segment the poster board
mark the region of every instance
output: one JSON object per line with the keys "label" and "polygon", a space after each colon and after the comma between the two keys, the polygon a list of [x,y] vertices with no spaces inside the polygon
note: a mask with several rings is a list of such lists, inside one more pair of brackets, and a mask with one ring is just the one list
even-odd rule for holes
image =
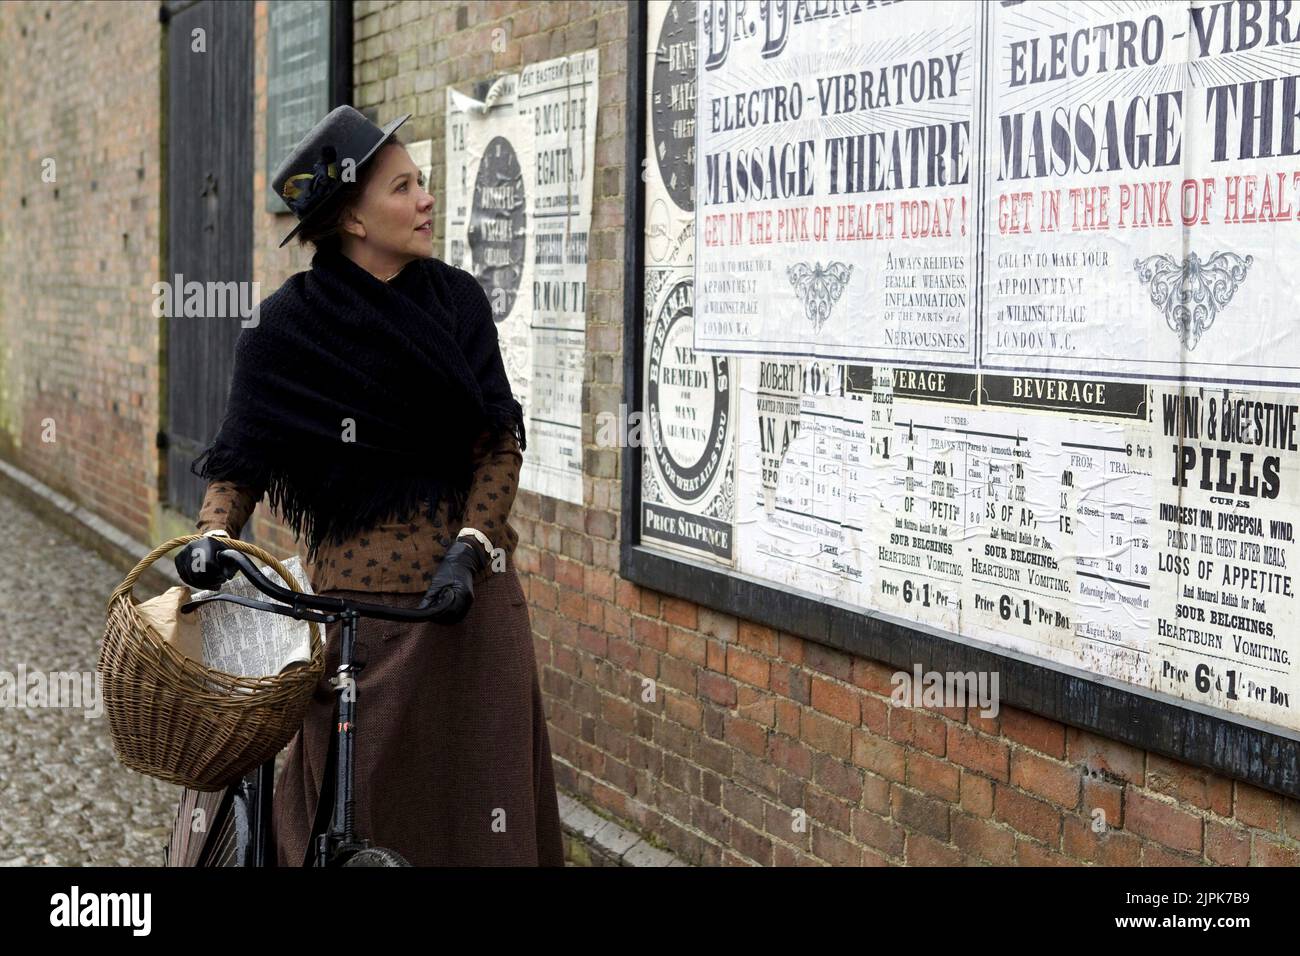
{"label": "poster board", "polygon": [[[1294,424],[1300,412],[1300,353],[1281,345],[1294,336],[1300,209],[1300,127],[1294,114],[1300,77],[1300,10],[1236,3],[674,3],[648,3],[637,92],[646,109],[634,137],[647,166],[644,189],[629,200],[637,218],[635,408],[686,373],[656,362],[659,316],[667,271],[691,290],[690,369],[727,368],[729,433],[718,457],[732,464],[728,515],[693,514],[722,522],[732,547],[725,554],[707,544],[719,535],[668,541],[652,505],[674,439],[653,428],[629,457],[638,476],[638,525],[625,539],[625,571],[654,586],[843,646],[880,640],[882,624],[943,654],[1027,672],[1190,720],[1250,727],[1289,742],[1277,777],[1259,765],[1234,771],[1296,786],[1294,743],[1300,735],[1300,644],[1291,571],[1300,501]],[[1140,744],[1224,767],[1235,760],[1222,744],[1193,755],[1167,726]],[[1079,722],[1064,706],[1027,691],[1039,710]],[[693,230],[689,256],[674,240]]]}

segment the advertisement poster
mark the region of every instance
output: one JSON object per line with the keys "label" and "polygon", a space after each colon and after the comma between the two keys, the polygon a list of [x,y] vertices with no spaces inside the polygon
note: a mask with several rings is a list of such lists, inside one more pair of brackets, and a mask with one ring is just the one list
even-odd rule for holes
{"label": "advertisement poster", "polygon": [[645,390],[639,435],[642,451],[641,536],[663,548],[729,567],[734,561],[735,444],[737,383],[735,358],[694,349],[694,164],[696,4],[687,0],[663,0],[648,7],[646,158],[642,168],[646,203],[644,289]]}
{"label": "advertisement poster", "polygon": [[1300,55],[1300,10],[1277,4],[1157,2],[1079,4],[1061,1],[989,7],[995,44],[988,112],[990,150],[983,159],[988,185],[985,234],[982,363],[988,369],[1094,373],[1151,381],[1300,385],[1300,353],[1283,345],[1292,333],[1291,305],[1300,300],[1300,272],[1293,268],[1300,195],[1300,135],[1295,118]]}
{"label": "advertisement poster", "polygon": [[588,242],[594,192],[595,129],[599,87],[597,54],[594,50],[524,67],[520,73],[496,79],[481,103],[449,89],[446,103],[447,197],[446,261],[472,272],[486,291],[498,326],[504,363],[527,419],[528,441],[519,487],[580,505],[583,501],[581,408],[587,304]]}
{"label": "advertisement poster", "polygon": [[702,3],[700,30],[696,257],[700,290],[696,346],[726,352],[971,367],[976,356],[973,317],[974,255],[972,164],[980,5],[966,2],[907,3],[907,11],[834,4],[845,16],[800,16],[802,4]]}
{"label": "advertisement poster", "polygon": [[[730,528],[731,551],[711,558],[775,588],[934,628],[962,639],[1287,730],[1300,730],[1293,540],[1300,517],[1300,350],[1293,348],[1300,259],[1300,5],[1236,1],[821,4],[708,2],[695,5],[695,52],[680,49],[678,4],[652,3],[647,85],[644,348],[659,437],[646,448],[641,541],[702,556]],[[728,457],[735,468],[730,524],[654,523],[662,513],[717,517],[682,498]],[[699,395],[717,396],[724,360],[732,405],[724,431]],[[684,188],[688,129],[694,134],[693,194]]]}

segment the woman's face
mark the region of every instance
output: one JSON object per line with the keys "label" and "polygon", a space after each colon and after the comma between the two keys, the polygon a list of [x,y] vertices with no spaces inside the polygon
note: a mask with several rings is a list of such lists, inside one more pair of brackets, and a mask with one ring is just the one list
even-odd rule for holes
{"label": "woman's face", "polygon": [[382,147],[373,159],[366,186],[345,227],[346,231],[364,242],[368,256],[372,261],[403,260],[413,257],[426,258],[432,255],[433,239],[432,221],[433,197],[426,191],[423,175],[413,162],[403,144],[389,143]]}

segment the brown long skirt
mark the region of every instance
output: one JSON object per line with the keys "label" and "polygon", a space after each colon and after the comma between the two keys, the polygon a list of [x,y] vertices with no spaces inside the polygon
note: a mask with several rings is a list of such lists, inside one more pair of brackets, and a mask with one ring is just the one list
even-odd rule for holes
{"label": "brown long skirt", "polygon": [[[415,865],[474,865],[563,866],[563,851],[551,752],[526,602],[513,564],[506,571],[489,574],[475,589],[475,600],[467,617],[455,626],[359,619],[356,654],[365,664],[356,683],[357,718],[354,760],[355,827],[373,845],[395,850]],[[305,862],[335,721],[335,694],[328,682],[338,664],[341,624],[326,627],[326,667],[301,728],[287,747],[274,795],[273,828],[278,866],[300,866]],[[324,593],[362,601],[414,607],[422,595],[415,593],[374,593],[339,589]]]}

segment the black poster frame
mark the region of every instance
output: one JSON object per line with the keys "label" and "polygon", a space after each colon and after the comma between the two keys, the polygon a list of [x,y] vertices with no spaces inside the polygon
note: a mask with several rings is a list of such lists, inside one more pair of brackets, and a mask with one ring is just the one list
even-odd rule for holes
{"label": "black poster frame", "polygon": [[[644,545],[640,540],[642,469],[641,448],[625,442],[621,452],[620,575],[635,584],[910,672],[917,663],[927,672],[997,671],[999,675],[1000,702],[1126,744],[1199,766],[1284,795],[1300,799],[1300,734],[1242,717],[1230,717],[1209,708],[1075,669],[1046,664],[1040,660],[887,615],[800,593],[788,592],[759,579]],[[642,174],[647,117],[645,113],[647,9],[641,0],[628,0],[628,51],[626,93],[623,402],[629,414],[643,410],[644,184]]]}

